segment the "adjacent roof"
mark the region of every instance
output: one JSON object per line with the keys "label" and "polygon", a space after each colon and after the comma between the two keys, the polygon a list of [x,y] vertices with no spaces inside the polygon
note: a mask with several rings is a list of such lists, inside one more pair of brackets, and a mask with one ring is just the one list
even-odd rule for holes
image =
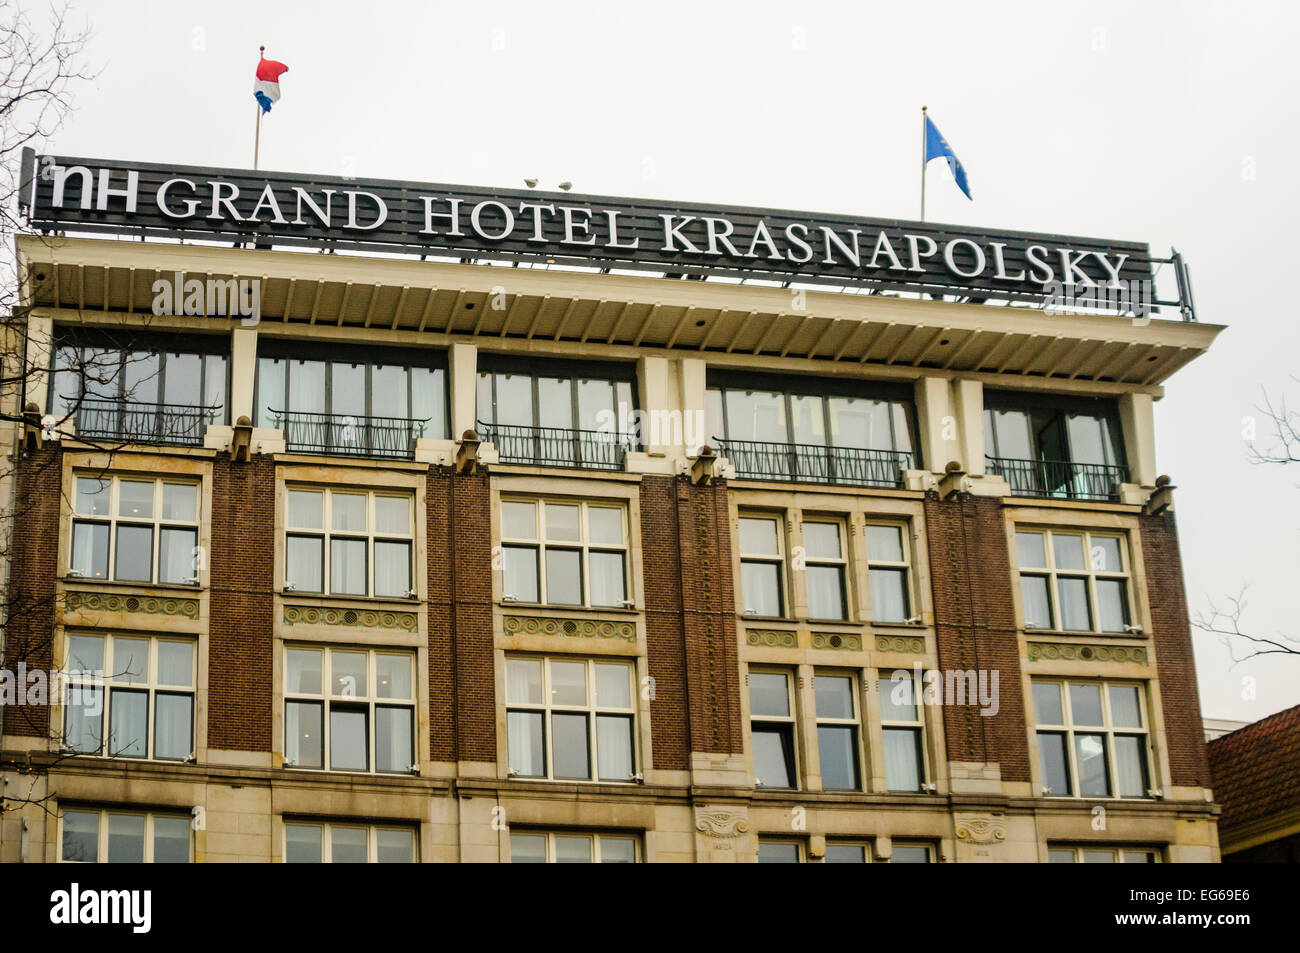
{"label": "adjacent roof", "polygon": [[1224,809],[1219,821],[1220,836],[1300,809],[1300,705],[1268,717],[1210,741],[1207,746],[1215,799]]}

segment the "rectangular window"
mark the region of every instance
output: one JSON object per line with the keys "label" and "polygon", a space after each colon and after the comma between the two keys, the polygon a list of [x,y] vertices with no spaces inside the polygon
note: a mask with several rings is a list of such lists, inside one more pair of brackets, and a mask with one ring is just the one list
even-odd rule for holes
{"label": "rectangular window", "polygon": [[90,863],[187,863],[192,861],[191,816],[126,810],[87,808],[64,808],[59,815],[61,832],[60,861]]}
{"label": "rectangular window", "polygon": [[194,586],[198,584],[198,561],[199,483],[157,478],[102,474],[74,476],[72,542],[69,575],[76,578]]}
{"label": "rectangular window", "polygon": [[638,836],[625,834],[590,833],[578,831],[542,831],[520,830],[510,833],[510,862],[515,863],[636,863],[640,861],[640,845]]}
{"label": "rectangular window", "polygon": [[1122,535],[1079,531],[1021,529],[1015,534],[1025,628],[1122,634],[1135,631],[1130,621],[1129,574],[1125,539]]}
{"label": "rectangular window", "polygon": [[797,787],[794,703],[791,672],[751,669],[747,677],[750,703],[751,741],[756,787],[792,789]]}
{"label": "rectangular window", "polygon": [[417,763],[414,742],[415,714],[414,656],[409,651],[291,646],[285,648],[285,739],[284,756],[286,766],[341,771],[392,773],[410,773]]}
{"label": "rectangular window", "polygon": [[859,749],[860,727],[857,685],[854,676],[842,674],[817,673],[814,677],[818,745],[822,786],[824,790],[861,790]]}
{"label": "rectangular window", "polygon": [[414,533],[412,517],[413,500],[410,494],[296,486],[287,487],[285,566],[285,586],[293,591],[343,596],[409,599],[416,596],[412,573]]}
{"label": "rectangular window", "polygon": [[1049,862],[1055,863],[1160,863],[1160,851],[1144,847],[1136,847],[1078,846],[1049,844]]}
{"label": "rectangular window", "polygon": [[739,550],[741,557],[741,588],[745,615],[761,617],[785,617],[785,587],[783,529],[779,516],[755,515],[741,515],[739,522]]}
{"label": "rectangular window", "polygon": [[868,522],[865,527],[868,556],[872,620],[877,623],[903,623],[920,621],[912,613],[909,536],[905,524]]}
{"label": "rectangular window", "polygon": [[804,863],[804,845],[801,841],[759,837],[758,863]]}
{"label": "rectangular window", "polygon": [[868,863],[871,859],[870,847],[864,842],[842,841],[833,841],[827,840],[824,863]]}
{"label": "rectangular window", "polygon": [[562,780],[634,781],[636,775],[635,719],[632,664],[614,659],[589,659],[565,656],[511,656],[506,659],[507,745],[510,776]]}
{"label": "rectangular window", "polygon": [[183,761],[194,755],[194,697],[196,677],[196,643],[192,638],[112,635],[93,633],[77,633],[68,635],[65,671],[69,681],[64,701],[63,745],[74,753],[145,759]]}
{"label": "rectangular window", "polygon": [[357,824],[303,820],[286,821],[283,858],[285,863],[414,863],[417,858],[415,831],[410,827]]}
{"label": "rectangular window", "polygon": [[892,854],[890,858],[890,863],[934,863],[934,849],[933,844],[894,841],[892,845]]}
{"label": "rectangular window", "polygon": [[809,618],[817,620],[843,621],[849,618],[849,605],[847,581],[847,558],[845,550],[843,524],[837,521],[819,520],[805,520],[802,525],[805,554],[805,575]]}
{"label": "rectangular window", "polygon": [[984,425],[987,460],[990,473],[1004,477],[1015,495],[1104,500],[1115,498],[1116,486],[1128,480],[1120,425],[1114,401],[987,393],[985,398]]}
{"label": "rectangular window", "polygon": [[506,498],[501,501],[502,575],[503,597],[505,601],[599,608],[632,608],[633,602],[629,596],[627,510],[622,504],[563,499],[550,500]]}
{"label": "rectangular window", "polygon": [[881,718],[881,741],[885,764],[886,783],[888,791],[917,792],[924,790],[926,779],[926,767],[922,701],[922,681],[914,672],[900,670],[894,673],[881,672],[878,676],[878,687]]}
{"label": "rectangular window", "polygon": [[1096,798],[1150,798],[1147,722],[1144,693],[1140,683],[1073,680],[1033,679],[1032,688],[1040,772],[1045,795],[1054,796]]}

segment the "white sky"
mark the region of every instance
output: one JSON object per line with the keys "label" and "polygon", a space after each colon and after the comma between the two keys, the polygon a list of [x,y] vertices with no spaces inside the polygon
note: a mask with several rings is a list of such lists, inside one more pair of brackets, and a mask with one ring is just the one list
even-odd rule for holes
{"label": "white sky", "polygon": [[[967,169],[975,202],[959,194],[942,162],[931,164],[926,216],[933,221],[1147,241],[1159,255],[1175,245],[1190,261],[1200,319],[1229,326],[1210,353],[1174,377],[1157,409],[1158,467],[1174,478],[1189,601],[1194,610],[1250,584],[1245,627],[1258,633],[1300,632],[1300,466],[1271,470],[1248,464],[1242,419],[1254,415],[1263,389],[1300,400],[1300,327],[1290,281],[1300,270],[1294,240],[1300,198],[1294,38],[1300,33],[1300,5],[1280,3],[951,3],[677,2],[629,3],[149,2],[78,5],[96,33],[89,53],[103,71],[78,97],[78,113],[50,145],[61,154],[246,168],[251,165],[255,111],[252,86],[258,46],[288,65],[280,102],[263,124],[262,168],[517,188],[525,176],[541,177],[544,188],[570,178],[576,191],[915,219],[918,210],[919,108],[924,103]],[[1300,659],[1279,657],[1234,666],[1215,638],[1195,637],[1203,709],[1208,717],[1253,719],[1300,702]],[[1257,677],[1256,698],[1243,697],[1244,676]],[[39,22],[46,8],[42,1],[25,4]]]}

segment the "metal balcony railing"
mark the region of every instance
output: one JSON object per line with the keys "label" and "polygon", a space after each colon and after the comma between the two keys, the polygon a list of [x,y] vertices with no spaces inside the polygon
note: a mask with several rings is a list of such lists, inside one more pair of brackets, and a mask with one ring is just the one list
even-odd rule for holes
{"label": "metal balcony railing", "polygon": [[[73,417],[77,436],[94,441],[166,445],[203,446],[205,427],[215,420],[219,408],[190,405],[175,405],[111,399],[95,399],[85,398],[77,405]],[[74,397],[65,399],[72,403],[76,401]]]}
{"label": "metal balcony railing", "polygon": [[714,438],[721,454],[727,457],[735,469],[737,478],[744,479],[801,482],[889,488],[903,486],[905,471],[913,467],[913,454],[909,452],[806,444],[775,443]]}
{"label": "metal balcony railing", "polygon": [[1100,464],[990,457],[986,456],[987,472],[1003,477],[1009,485],[1014,495],[1089,500],[1110,500],[1118,498],[1118,485],[1129,481],[1127,466]]}
{"label": "metal balcony railing", "polygon": [[624,469],[626,454],[635,448],[635,442],[631,435],[600,431],[494,424],[478,421],[479,436],[496,447],[500,462],[507,463],[620,471]]}
{"label": "metal balcony railing", "polygon": [[423,434],[428,419],[362,416],[272,410],[270,412],[276,426],[285,432],[286,451],[298,453],[383,458],[413,459],[416,442]]}

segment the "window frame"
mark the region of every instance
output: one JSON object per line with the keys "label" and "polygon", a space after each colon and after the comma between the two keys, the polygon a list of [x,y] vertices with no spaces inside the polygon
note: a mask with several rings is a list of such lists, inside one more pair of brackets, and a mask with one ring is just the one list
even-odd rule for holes
{"label": "window frame", "polygon": [[[787,562],[786,514],[757,510],[740,510],[737,519],[737,535],[736,548],[740,564],[740,590],[743,617],[749,619],[790,619],[791,609],[788,589],[789,577]],[[744,582],[744,568],[747,563],[777,566],[777,588],[778,614],[774,616],[760,614],[744,605],[746,597]],[[760,520],[775,523],[776,554],[747,554],[742,547],[740,527],[745,520]]]}
{"label": "window frame", "polygon": [[[184,764],[197,753],[198,673],[199,638],[182,634],[72,630],[65,632],[62,642],[65,661],[70,661],[71,640],[75,638],[97,638],[102,640],[101,652],[104,664],[102,677],[89,676],[84,670],[65,668],[68,690],[99,692],[100,696],[100,743],[95,751],[75,751],[77,756]],[[111,745],[113,700],[116,694],[144,694],[146,698],[145,754],[140,756],[112,752]],[[183,758],[163,758],[156,755],[157,705],[159,696],[188,697],[190,705],[190,749]],[[158,677],[160,643],[184,644],[191,648],[190,684],[185,686],[162,682]],[[141,680],[123,681],[116,669],[116,642],[121,639],[146,642],[147,646],[146,672]],[[61,713],[60,740],[68,748],[68,730],[69,696],[64,697]]]}
{"label": "window frame", "polygon": [[[194,589],[202,587],[202,571],[194,562],[194,550],[199,549],[203,522],[203,480],[184,474],[144,475],[123,471],[97,471],[74,468],[71,472],[70,530],[67,578],[92,582],[115,582],[143,586],[174,586]],[[148,527],[151,534],[150,571],[148,580],[118,579],[118,556],[119,530],[123,527]],[[191,566],[195,573],[181,582],[160,582],[162,537],[164,530],[192,531],[194,540],[191,550]],[[78,553],[76,544],[78,526],[108,526],[108,551],[104,579],[86,575],[75,566]],[[150,483],[153,488],[151,518],[124,517],[120,511],[121,485],[123,483]],[[195,506],[194,522],[163,518],[163,491],[164,486],[184,486],[193,490]],[[79,483],[83,480],[109,484],[109,513],[105,515],[79,512]]]}
{"label": "window frame", "polygon": [[[1163,852],[1160,848],[1140,845],[1078,844],[1065,844],[1050,842],[1047,845],[1049,863],[1088,863],[1084,856],[1088,853],[1110,853],[1114,858],[1114,863],[1163,863]],[[1146,861],[1129,860],[1128,855],[1145,854],[1150,859]],[[1073,856],[1067,861],[1054,858],[1052,854],[1063,854],[1068,852]]]}
{"label": "window frame", "polygon": [[[417,772],[421,765],[419,718],[418,654],[414,648],[395,646],[358,646],[329,643],[285,641],[282,648],[281,692],[283,721],[282,754],[284,767],[295,771],[390,776],[402,776]],[[366,755],[367,765],[365,769],[333,767],[332,762],[332,714],[337,703],[340,712],[364,707],[367,722]],[[385,771],[378,768],[378,714],[379,709],[403,709],[410,713],[412,762],[400,770]],[[321,715],[321,762],[320,766],[299,764],[289,759],[289,704],[318,705]],[[366,655],[366,694],[333,695],[334,671],[333,656],[336,652]],[[382,697],[378,694],[379,667],[376,659],[382,655],[403,657],[409,660],[411,692],[408,698]],[[289,653],[295,651],[321,652],[321,692],[312,693],[289,690]]]}
{"label": "window frame", "polygon": [[[501,585],[501,601],[512,606],[543,606],[561,608],[624,611],[636,608],[631,576],[632,549],[630,542],[631,525],[627,501],[620,499],[601,499],[504,493],[500,496],[497,511],[499,523],[499,542],[502,554]],[[581,603],[552,602],[548,601],[548,551],[578,551]],[[622,558],[624,599],[617,605],[596,605],[592,599],[591,555],[600,554],[616,554]],[[531,550],[533,554],[538,602],[522,600],[506,591],[507,582],[505,564],[508,549]],[[579,538],[575,540],[551,539],[547,537],[547,505],[578,507]],[[614,510],[619,513],[621,526],[621,545],[592,542],[590,516],[591,510]],[[507,504],[533,505],[535,534],[531,539],[506,535],[504,509]]]}
{"label": "window frame", "polygon": [[[635,660],[624,656],[597,656],[509,652],[504,657],[507,673],[511,661],[541,663],[541,703],[535,703],[510,699],[508,675],[503,695],[506,718],[506,761],[507,777],[524,780],[569,783],[635,784],[642,772],[639,754],[636,666]],[[573,715],[581,713],[586,716],[588,778],[557,777],[555,771],[553,715],[557,713]],[[540,714],[542,721],[542,747],[543,774],[519,774],[511,765],[509,715],[516,712]],[[599,720],[602,715],[608,718],[621,718],[627,721],[632,771],[627,779],[600,778]],[[586,705],[556,705],[551,700],[553,696],[551,669],[554,662],[585,664]],[[628,708],[600,703],[596,667],[600,665],[618,666],[626,669],[628,680]]]}
{"label": "window frame", "polygon": [[[127,808],[74,805],[59,805],[58,818],[57,863],[77,864],[82,863],[112,863],[108,858],[109,836],[109,819],[111,815],[143,817],[145,822],[143,838],[142,863],[155,863],[156,843],[156,820],[160,818],[183,820],[186,824],[188,847],[187,863],[195,863],[195,839],[193,835],[193,816],[188,814]],[[65,817],[68,812],[97,815],[96,845],[96,856],[94,860],[71,860],[65,858]]]}
{"label": "window frame", "polygon": [[788,667],[749,664],[746,672],[745,683],[746,691],[750,691],[750,677],[755,674],[768,675],[782,675],[785,679],[788,712],[786,716],[754,714],[751,701],[749,707],[749,735],[751,763],[754,759],[754,736],[756,723],[763,723],[769,733],[782,732],[789,745],[784,758],[791,783],[788,787],[762,784],[757,772],[757,764],[753,764],[755,789],[779,791],[797,791],[802,789],[799,729],[799,713],[797,692],[798,670]]}
{"label": "window frame", "polygon": [[775,836],[759,835],[757,839],[757,850],[755,854],[755,861],[760,862],[761,853],[764,845],[779,846],[791,846],[795,847],[796,857],[793,863],[808,863],[808,845],[803,839],[783,836]]}
{"label": "window frame", "polygon": [[540,837],[546,840],[546,859],[541,863],[550,864],[557,863],[557,840],[562,837],[585,838],[591,841],[590,863],[617,863],[620,861],[605,861],[602,857],[604,846],[603,842],[607,840],[631,841],[633,845],[633,859],[631,863],[644,863],[645,859],[642,844],[642,836],[638,833],[573,829],[536,828],[524,827],[516,829],[512,827],[509,831],[510,863],[523,862],[514,860],[514,837]]}
{"label": "window frame", "polygon": [[[1159,786],[1155,774],[1156,762],[1147,683],[1132,679],[1083,678],[1035,675],[1030,678],[1030,700],[1033,717],[1033,750],[1043,797],[1082,800],[1147,801],[1153,799],[1152,791]],[[1107,775],[1108,794],[1082,794],[1075,738],[1077,734],[1103,736]],[[1141,739],[1140,745],[1147,788],[1141,796],[1126,796],[1119,793],[1119,764],[1116,754],[1115,737],[1136,737]],[[1041,735],[1052,735],[1064,738],[1066,751],[1066,766],[1070,791],[1063,794],[1047,791],[1039,741]],[[1075,725],[1069,689],[1071,685],[1094,685],[1100,688],[1103,725]],[[1140,728],[1116,726],[1111,709],[1111,686],[1136,689],[1139,717],[1142,723]],[[1054,684],[1060,692],[1063,724],[1040,722],[1033,688],[1040,684]]]}
{"label": "window frame", "polygon": [[333,836],[336,829],[362,830],[366,832],[367,849],[367,864],[381,863],[378,859],[379,845],[379,833],[383,831],[398,831],[410,835],[412,849],[410,863],[420,863],[420,837],[418,828],[398,823],[369,823],[364,821],[328,820],[303,817],[283,818],[280,834],[280,863],[296,862],[288,860],[288,838],[290,827],[315,827],[321,829],[321,864],[333,863]]}
{"label": "window frame", "polygon": [[[1130,534],[1123,530],[1098,530],[1065,526],[1012,525],[1022,630],[1037,633],[1086,634],[1119,637],[1140,636],[1133,580],[1133,559],[1130,547]],[[1061,578],[1085,580],[1090,629],[1063,629],[1064,620],[1059,584]],[[1121,582],[1124,600],[1120,608],[1127,628],[1116,631],[1101,628],[1101,604],[1098,598],[1097,580]],[[1047,580],[1050,624],[1046,629],[1029,622],[1024,584],[1025,576]],[[1084,560],[1084,569],[1061,569],[1057,567],[1054,541],[1057,536],[1080,536]],[[1095,568],[1093,538],[1116,540],[1122,566],[1119,570],[1111,571]],[[1036,535],[1042,538],[1045,565],[1041,567],[1023,567],[1020,560],[1019,539],[1021,535]]]}
{"label": "window frame", "polygon": [[[862,521],[863,546],[866,554],[868,585],[867,601],[869,605],[872,624],[881,626],[896,625],[918,625],[921,621],[919,602],[915,588],[914,551],[911,523],[906,519],[869,515]],[[902,591],[906,606],[903,620],[885,620],[877,617],[877,610],[870,586],[871,575],[876,570],[902,573]],[[873,526],[895,528],[899,533],[902,561],[875,559],[870,554],[870,531]]]}
{"label": "window frame", "polygon": [[[849,534],[849,521],[842,517],[814,514],[801,519],[800,527],[804,549],[804,566],[805,598],[808,602],[808,620],[815,622],[846,623],[854,621],[854,600],[852,594],[850,557],[848,544]],[[833,568],[838,569],[841,615],[837,617],[815,615],[812,610],[808,574],[809,568]],[[807,545],[807,528],[808,524],[832,526],[836,528],[839,545],[839,557],[813,556]]]}
{"label": "window frame", "polygon": [[[882,682],[892,690],[894,671],[908,671],[899,669],[891,670],[877,669],[875,673],[879,718],[878,727],[882,760],[884,767],[885,793],[927,793],[932,783],[928,731],[925,709],[925,672],[909,671],[909,677],[913,687],[916,720],[911,722],[885,717],[884,707],[879,702],[884,696],[881,686]],[[916,790],[889,787],[888,762],[884,760],[887,749],[885,743],[886,731],[905,731],[914,733],[918,764],[918,786]]]}
{"label": "window frame", "polygon": [[[418,600],[419,582],[417,577],[416,542],[418,523],[416,516],[416,495],[412,490],[394,487],[363,488],[285,481],[284,486],[284,525],[281,532],[284,543],[284,561],[282,591],[332,598],[392,601]],[[332,545],[335,539],[343,541],[364,541],[366,548],[366,592],[359,594],[333,591],[332,568]],[[376,545],[383,543],[405,543],[408,548],[408,588],[404,596],[376,594]],[[290,571],[290,539],[320,540],[321,550],[321,590],[298,589],[298,584],[288,578]],[[336,495],[366,497],[366,526],[365,531],[333,529],[333,501]],[[407,504],[408,534],[379,532],[376,519],[378,502],[380,498],[404,500]],[[321,497],[321,524],[318,528],[294,526],[292,522],[292,493],[319,493]]]}
{"label": "window frame", "polygon": [[[862,721],[863,711],[860,676],[857,670],[813,668],[813,688],[814,704],[813,719],[818,741],[819,765],[819,776],[822,782],[822,790],[829,791],[861,792],[865,790],[865,781]],[[856,785],[848,788],[827,787],[824,756],[821,743],[821,730],[823,726],[839,728],[850,728],[853,740],[852,750],[854,758],[853,770],[856,777]],[[848,718],[824,716],[816,709],[816,680],[821,677],[848,678],[853,715]]]}
{"label": "window frame", "polygon": [[935,844],[929,841],[913,840],[894,840],[891,844],[891,853],[889,863],[904,863],[897,860],[896,848],[910,848],[923,849],[926,853],[926,860],[922,863],[935,863],[937,855]]}

